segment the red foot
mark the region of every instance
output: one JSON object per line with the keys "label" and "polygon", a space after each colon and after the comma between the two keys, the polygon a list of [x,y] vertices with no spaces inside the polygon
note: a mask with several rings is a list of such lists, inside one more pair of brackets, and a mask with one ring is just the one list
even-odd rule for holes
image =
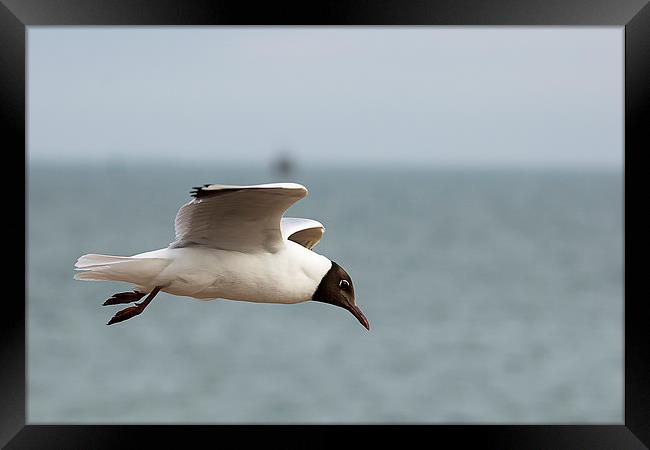
{"label": "red foot", "polygon": [[136,291],[129,292],[117,293],[103,303],[103,306],[130,303],[135,302],[139,300],[147,294]]}
{"label": "red foot", "polygon": [[109,325],[127,320],[140,314],[145,309],[139,305],[135,305],[124,309],[117,312],[106,325]]}

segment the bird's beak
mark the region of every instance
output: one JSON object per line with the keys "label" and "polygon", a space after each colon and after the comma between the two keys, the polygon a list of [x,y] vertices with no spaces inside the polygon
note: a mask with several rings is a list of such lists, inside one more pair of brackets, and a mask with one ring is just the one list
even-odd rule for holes
{"label": "bird's beak", "polygon": [[368,321],[364,314],[362,312],[360,308],[355,305],[351,305],[347,308],[357,319],[368,331],[370,330],[370,326]]}

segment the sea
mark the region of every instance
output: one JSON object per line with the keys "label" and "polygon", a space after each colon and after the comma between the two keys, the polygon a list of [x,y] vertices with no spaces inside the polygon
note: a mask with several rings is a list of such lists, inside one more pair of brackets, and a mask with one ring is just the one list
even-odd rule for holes
{"label": "sea", "polygon": [[[32,424],[233,423],[438,423],[442,424],[623,423],[623,170],[515,168],[420,168],[300,167],[282,176],[268,168],[213,164],[29,162],[27,209],[27,421]],[[121,306],[101,306],[113,293],[131,290],[128,283],[73,281],[73,264],[82,253],[130,255],[167,246],[174,238],[173,220],[178,208],[190,199],[190,188],[207,183],[250,184],[283,181],[303,183],[310,194],[288,210],[286,216],[313,218],[325,224],[326,235],[314,250],[341,264],[353,278],[357,301],[372,325],[369,333],[345,310],[314,301],[296,305],[273,305],[221,300],[203,301],[160,293],[142,315],[110,327],[105,324]]]}

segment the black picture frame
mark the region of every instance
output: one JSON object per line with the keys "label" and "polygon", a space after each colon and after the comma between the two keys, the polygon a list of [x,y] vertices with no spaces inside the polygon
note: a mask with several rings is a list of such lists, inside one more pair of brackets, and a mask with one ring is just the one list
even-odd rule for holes
{"label": "black picture frame", "polygon": [[[27,244],[26,189],[26,34],[28,26],[41,25],[515,25],[614,26],[625,27],[625,148],[624,158],[625,366],[624,423],[604,425],[482,425],[368,426],[367,433],[354,435],[364,439],[398,437],[415,443],[413,432],[417,430],[426,443],[449,442],[495,448],[617,449],[647,448],[650,442],[650,347],[644,325],[644,296],[635,294],[639,278],[632,276],[633,258],[638,263],[643,254],[638,240],[643,234],[637,230],[648,230],[647,221],[641,217],[631,220],[632,208],[626,199],[640,187],[642,165],[638,163],[640,153],[649,148],[646,127],[650,122],[650,7],[646,0],[524,0],[468,1],[397,0],[342,2],[273,2],[162,0],[0,0],[0,106],[4,161],[5,207],[13,228],[24,227],[23,251]],[[345,426],[176,426],[151,425],[147,426],[104,425],[90,426],[26,425],[26,335],[27,267],[26,255],[23,261],[23,303],[17,295],[5,293],[0,311],[2,340],[0,398],[0,443],[8,448],[90,448],[129,447],[163,440],[167,443],[197,444],[206,438],[215,445],[233,438],[239,444],[252,441],[259,430],[267,443],[296,446],[328,446],[344,444],[332,432],[345,431]],[[19,233],[5,230],[5,239],[19,246]],[[21,198],[16,184],[19,180],[25,187]],[[19,271],[21,266],[13,259],[13,270]],[[20,224],[19,211],[25,220]],[[627,244],[634,241],[634,249]]]}

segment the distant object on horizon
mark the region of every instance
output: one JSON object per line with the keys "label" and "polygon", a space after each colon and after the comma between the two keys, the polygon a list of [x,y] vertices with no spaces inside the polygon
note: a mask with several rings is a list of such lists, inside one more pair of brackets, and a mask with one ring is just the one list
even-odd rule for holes
{"label": "distant object on horizon", "polygon": [[291,157],[286,153],[284,153],[279,156],[273,161],[273,169],[276,174],[284,176],[288,175],[295,171],[295,163]]}

